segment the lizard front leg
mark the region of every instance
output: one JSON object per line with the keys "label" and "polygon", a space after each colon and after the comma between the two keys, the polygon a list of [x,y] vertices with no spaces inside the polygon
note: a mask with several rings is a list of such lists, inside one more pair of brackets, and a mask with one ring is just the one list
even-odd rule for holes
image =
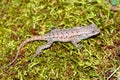
{"label": "lizard front leg", "polygon": [[77,41],[71,41],[73,45],[77,48],[78,48],[82,47],[79,45]]}
{"label": "lizard front leg", "polygon": [[71,38],[71,43],[77,48],[81,48],[82,46],[77,43],[80,42],[82,40],[79,36],[75,36]]}
{"label": "lizard front leg", "polygon": [[52,45],[53,41],[48,41],[48,43],[42,46],[39,46],[36,51],[36,54],[33,56],[35,57],[41,54],[39,53],[44,49],[48,48]]}

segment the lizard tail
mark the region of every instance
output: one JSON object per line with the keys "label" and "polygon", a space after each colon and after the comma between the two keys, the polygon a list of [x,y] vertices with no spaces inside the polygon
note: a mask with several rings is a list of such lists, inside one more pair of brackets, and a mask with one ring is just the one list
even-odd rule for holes
{"label": "lizard tail", "polygon": [[43,36],[34,36],[30,38],[29,38],[22,42],[18,48],[17,47],[17,52],[15,58],[11,61],[13,62],[11,62],[6,66],[9,67],[10,66],[15,62],[19,55],[21,48],[25,46],[26,43],[31,42],[37,40],[45,40]]}

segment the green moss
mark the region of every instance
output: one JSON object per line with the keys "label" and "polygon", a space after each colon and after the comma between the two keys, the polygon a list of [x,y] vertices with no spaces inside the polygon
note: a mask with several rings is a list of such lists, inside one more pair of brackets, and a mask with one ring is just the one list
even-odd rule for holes
{"label": "green moss", "polygon": [[[70,79],[70,80],[74,79],[87,80],[93,80],[97,79],[101,80],[105,80],[110,74],[112,72],[119,66],[120,39],[120,27],[119,29],[120,23],[120,11],[116,12],[110,11],[109,6],[104,0],[100,1],[101,0],[97,0],[93,2],[91,2],[83,0],[82,1],[76,0],[52,0],[54,1],[46,0],[25,0],[27,1],[21,0],[2,0],[4,1],[0,1],[0,57],[0,66],[5,66],[9,63],[14,59],[16,52],[17,47],[18,48],[19,44],[27,38],[34,35],[38,34],[40,35],[50,31],[53,27],[56,28],[64,29],[72,27],[84,25],[88,25],[92,23],[94,23],[101,29],[101,33],[98,35],[94,37],[82,41],[78,44],[83,45],[83,48],[81,50],[76,48],[70,43],[64,43],[58,42],[54,43],[51,47],[47,49],[42,51],[42,53],[41,57],[32,58],[32,55],[36,54],[35,53],[35,51],[38,46],[46,44],[44,41],[37,41],[29,43],[23,48],[21,53],[19,57],[15,63],[6,70],[0,69],[0,79],[2,80],[23,79],[27,80],[32,79],[30,80],[53,79],[59,79],[66,80]],[[119,75],[115,74],[112,78],[117,79],[115,78]]]}

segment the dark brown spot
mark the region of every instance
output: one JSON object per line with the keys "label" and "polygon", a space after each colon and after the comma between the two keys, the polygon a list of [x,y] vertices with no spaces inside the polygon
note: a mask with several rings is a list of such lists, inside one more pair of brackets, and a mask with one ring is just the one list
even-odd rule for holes
{"label": "dark brown spot", "polygon": [[61,36],[63,36],[64,35],[62,31],[61,32]]}
{"label": "dark brown spot", "polygon": [[64,36],[64,39],[68,38],[66,37],[68,36]]}
{"label": "dark brown spot", "polygon": [[15,40],[19,39],[18,38],[18,36],[14,34],[13,33],[10,37]]}
{"label": "dark brown spot", "polygon": [[68,31],[64,32],[68,35],[69,34]]}
{"label": "dark brown spot", "polygon": [[114,38],[113,42],[115,46],[120,46],[120,41],[119,40],[115,40]]}
{"label": "dark brown spot", "polygon": [[56,36],[57,34],[56,38],[60,37],[59,36],[58,32],[56,32]]}
{"label": "dark brown spot", "polygon": [[74,32],[72,31],[70,32],[74,34]]}
{"label": "dark brown spot", "polygon": [[55,36],[53,32],[52,31],[51,33],[53,36],[54,38]]}
{"label": "dark brown spot", "polygon": [[63,36],[59,37],[62,39],[63,39]]}
{"label": "dark brown spot", "polygon": [[25,53],[25,50],[23,49],[21,49],[20,52],[21,55],[19,55],[23,57]]}
{"label": "dark brown spot", "polygon": [[75,31],[78,33],[78,30]]}
{"label": "dark brown spot", "polygon": [[38,34],[36,29],[32,29],[30,30],[33,35],[38,35]]}
{"label": "dark brown spot", "polygon": [[115,47],[110,45],[109,46],[105,46],[105,50],[110,49],[114,49]]}

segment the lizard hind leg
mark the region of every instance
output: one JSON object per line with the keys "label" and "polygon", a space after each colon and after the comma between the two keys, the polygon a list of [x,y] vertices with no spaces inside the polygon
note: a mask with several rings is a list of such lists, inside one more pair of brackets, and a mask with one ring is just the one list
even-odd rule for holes
{"label": "lizard hind leg", "polygon": [[48,48],[52,45],[53,41],[48,41],[48,43],[42,46],[39,46],[37,49],[35,55],[34,53],[34,57],[39,56],[41,51],[44,49]]}

